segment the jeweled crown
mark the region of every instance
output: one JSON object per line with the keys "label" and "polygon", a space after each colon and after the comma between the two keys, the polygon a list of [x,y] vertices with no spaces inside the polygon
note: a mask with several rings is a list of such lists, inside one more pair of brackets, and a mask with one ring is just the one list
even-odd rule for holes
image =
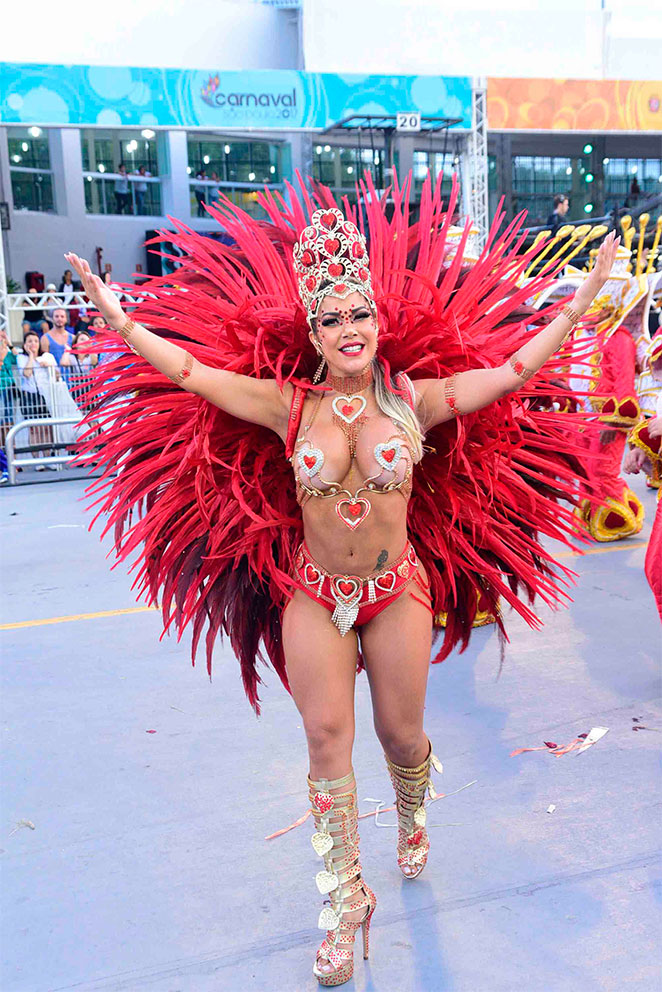
{"label": "jeweled crown", "polygon": [[329,294],[343,298],[354,292],[360,292],[374,305],[366,240],[353,223],[347,220],[337,208],[315,210],[312,216],[310,225],[304,229],[294,248],[294,268],[298,283],[299,294],[310,321],[316,316],[322,299]]}

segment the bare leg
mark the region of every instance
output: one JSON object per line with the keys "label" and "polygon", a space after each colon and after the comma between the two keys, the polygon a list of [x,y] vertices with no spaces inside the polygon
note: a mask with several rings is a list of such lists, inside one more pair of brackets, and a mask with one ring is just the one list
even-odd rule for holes
{"label": "bare leg", "polygon": [[[403,767],[413,768],[421,764],[428,756],[429,742],[423,728],[425,695],[431,654],[432,620],[431,613],[406,590],[396,601],[361,629],[361,645],[371,690],[375,728],[385,753],[392,762]],[[406,874],[413,874],[415,870],[403,869]]]}

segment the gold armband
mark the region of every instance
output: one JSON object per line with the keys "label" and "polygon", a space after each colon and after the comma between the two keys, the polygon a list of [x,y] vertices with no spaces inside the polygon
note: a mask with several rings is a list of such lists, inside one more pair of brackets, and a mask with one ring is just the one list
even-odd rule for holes
{"label": "gold armband", "polygon": [[444,399],[454,416],[459,416],[460,412],[457,406],[455,395],[455,389],[456,375],[454,374],[446,379],[444,387]]}
{"label": "gold armband", "polygon": [[509,363],[516,375],[517,375],[525,381],[529,379],[534,375],[536,370],[531,370],[525,367],[521,361],[514,355],[509,358]]}
{"label": "gold armband", "polygon": [[192,369],[194,360],[192,355],[186,351],[184,363],[182,370],[174,376],[167,377],[176,385],[182,385],[185,380],[190,376]]}

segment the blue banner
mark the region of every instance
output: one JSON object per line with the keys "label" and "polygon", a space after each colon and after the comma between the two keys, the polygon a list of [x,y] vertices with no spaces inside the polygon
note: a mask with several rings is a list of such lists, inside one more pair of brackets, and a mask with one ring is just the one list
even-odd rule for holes
{"label": "blue banner", "polygon": [[469,77],[346,75],[322,74],[285,70],[227,72],[199,70],[2,63],[0,67],[0,122],[19,125],[26,124],[116,127],[166,127],[323,129],[353,114],[393,115],[400,111],[419,111],[422,115],[461,118],[460,128],[471,127],[471,82]]}

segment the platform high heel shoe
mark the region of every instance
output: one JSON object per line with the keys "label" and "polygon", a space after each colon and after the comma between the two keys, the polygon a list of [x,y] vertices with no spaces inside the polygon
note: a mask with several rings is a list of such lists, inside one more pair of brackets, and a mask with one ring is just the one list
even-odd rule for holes
{"label": "platform high heel shoe", "polygon": [[398,827],[397,861],[400,869],[406,878],[415,878],[421,873],[426,864],[430,847],[429,837],[425,828],[426,820],[426,811],[424,805],[426,790],[432,799],[437,795],[431,781],[431,768],[440,773],[443,769],[439,760],[432,752],[432,745],[430,744],[428,756],[422,764],[413,768],[409,768],[396,765],[385,756],[388,769],[395,790]]}
{"label": "platform high heel shoe", "polygon": [[[311,840],[315,852],[324,859],[324,869],[317,873],[316,882],[319,892],[329,897],[330,906],[323,908],[319,916],[318,927],[326,931],[326,936],[317,952],[313,972],[321,986],[338,986],[351,979],[354,967],[353,954],[356,932],[362,927],[364,959],[368,959],[370,923],[376,906],[376,896],[362,879],[359,852],[357,797],[354,775],[351,771],[347,776],[334,780],[308,780],[312,813],[315,821],[316,831]],[[345,920],[350,915],[356,919]]]}

